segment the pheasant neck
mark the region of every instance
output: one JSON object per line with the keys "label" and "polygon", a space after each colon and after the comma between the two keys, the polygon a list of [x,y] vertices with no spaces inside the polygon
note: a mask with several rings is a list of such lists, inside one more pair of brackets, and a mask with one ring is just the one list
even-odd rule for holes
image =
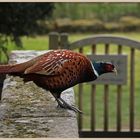
{"label": "pheasant neck", "polygon": [[98,77],[99,75],[96,69],[95,68],[94,63],[91,62],[91,65],[95,75]]}

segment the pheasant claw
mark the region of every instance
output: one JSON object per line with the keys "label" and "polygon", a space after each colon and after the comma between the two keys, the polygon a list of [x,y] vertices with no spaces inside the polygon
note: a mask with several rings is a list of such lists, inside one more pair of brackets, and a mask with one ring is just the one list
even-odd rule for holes
{"label": "pheasant claw", "polygon": [[69,110],[73,110],[74,112],[82,114],[83,112],[74,106],[72,105],[70,105],[67,103],[61,98],[56,98],[57,101],[59,106],[62,108],[69,109]]}

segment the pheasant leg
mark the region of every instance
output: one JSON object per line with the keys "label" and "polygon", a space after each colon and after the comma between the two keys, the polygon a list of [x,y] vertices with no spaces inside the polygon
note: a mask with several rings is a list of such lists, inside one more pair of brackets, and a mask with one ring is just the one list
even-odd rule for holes
{"label": "pheasant leg", "polygon": [[70,105],[61,98],[56,98],[56,102],[57,101],[59,106],[62,108],[68,109],[72,110],[76,112],[82,113],[82,111],[75,107],[76,106]]}

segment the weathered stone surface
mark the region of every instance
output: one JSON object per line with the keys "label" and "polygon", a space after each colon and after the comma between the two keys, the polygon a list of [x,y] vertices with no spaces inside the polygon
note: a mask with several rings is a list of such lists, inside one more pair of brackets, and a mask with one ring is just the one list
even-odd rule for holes
{"label": "weathered stone surface", "polygon": [[[23,78],[10,76],[7,75],[7,77],[4,83],[4,85],[2,95],[2,100],[0,104],[0,137],[16,137],[21,138],[44,137],[62,137],[67,138],[74,137],[78,137],[78,132],[76,116],[75,112],[68,110],[60,108],[57,108],[57,103],[54,99],[50,92],[36,86],[33,82],[30,82],[24,83],[22,79]],[[62,93],[62,98],[70,104],[74,104],[74,92],[72,88],[70,88]],[[26,55],[28,56],[32,56],[31,59],[34,55],[31,55],[31,50],[29,53],[25,51],[21,53]],[[20,52],[16,52],[16,57],[12,54],[15,58],[19,58],[22,60],[19,56]],[[11,61],[16,61],[12,58],[11,56]],[[38,54],[34,52],[35,56],[36,55]]]}

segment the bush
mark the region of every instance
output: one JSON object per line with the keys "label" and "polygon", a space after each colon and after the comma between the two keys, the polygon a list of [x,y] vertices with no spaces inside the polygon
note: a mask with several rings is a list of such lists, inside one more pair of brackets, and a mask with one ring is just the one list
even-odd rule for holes
{"label": "bush", "polygon": [[119,19],[121,20],[119,21],[121,25],[123,31],[131,31],[140,30],[140,19],[136,17],[129,16],[125,16]]}
{"label": "bush", "polygon": [[105,26],[105,30],[111,32],[119,31],[123,28],[120,26],[123,26],[119,23],[109,22],[110,23],[105,23],[104,26]]}
{"label": "bush", "polygon": [[[48,21],[46,21],[46,22],[41,25],[44,26],[48,27],[47,32],[47,33],[52,31],[63,32],[75,33],[76,32],[82,33],[87,32],[110,32],[127,31],[139,31],[140,29],[140,19],[135,17],[125,16],[123,17],[122,17],[116,22],[104,22],[96,18],[95,18],[91,20],[87,19],[83,19],[73,20],[68,18],[62,19],[57,19],[53,21],[54,20]],[[45,34],[45,29],[44,32]]]}
{"label": "bush", "polygon": [[96,20],[90,20],[82,19],[78,20],[64,19],[57,19],[54,23],[54,29],[55,31],[64,32],[85,32],[98,31],[104,29],[104,27],[103,23],[99,20],[95,19]]}

